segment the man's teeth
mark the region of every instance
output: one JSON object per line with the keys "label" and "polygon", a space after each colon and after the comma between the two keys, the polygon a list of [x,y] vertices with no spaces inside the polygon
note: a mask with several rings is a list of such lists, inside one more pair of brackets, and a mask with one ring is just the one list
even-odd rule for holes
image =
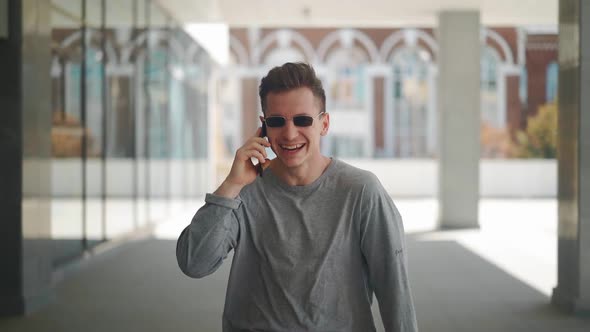
{"label": "man's teeth", "polygon": [[281,145],[281,148],[288,150],[295,150],[300,148],[304,145],[302,144],[298,144],[294,145]]}

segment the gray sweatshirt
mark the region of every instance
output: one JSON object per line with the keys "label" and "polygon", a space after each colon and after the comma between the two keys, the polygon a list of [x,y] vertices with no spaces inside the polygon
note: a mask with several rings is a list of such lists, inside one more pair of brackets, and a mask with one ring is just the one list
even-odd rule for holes
{"label": "gray sweatshirt", "polygon": [[207,193],[204,206],[198,210],[190,225],[185,228],[178,239],[176,253],[180,269],[188,276],[198,278],[211,274],[219,267],[233,248],[234,254],[227,290],[223,319],[223,332],[244,331],[351,331],[358,332],[375,331],[371,308],[373,292],[376,296],[386,331],[418,331],[406,266],[406,257],[402,219],[393,202],[373,173],[355,168],[334,158],[323,174],[313,183],[303,186],[288,186],[268,169],[251,184],[243,188],[238,198],[233,200]]}

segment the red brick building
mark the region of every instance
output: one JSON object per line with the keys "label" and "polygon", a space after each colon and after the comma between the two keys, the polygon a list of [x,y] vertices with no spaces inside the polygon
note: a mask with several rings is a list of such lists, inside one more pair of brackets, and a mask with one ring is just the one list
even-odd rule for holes
{"label": "red brick building", "polygon": [[[326,154],[342,157],[429,158],[437,156],[437,64],[438,46],[433,28],[364,28],[360,29],[326,28],[288,28],[280,29],[258,28],[231,28],[230,33],[230,51],[232,63],[222,74],[221,95],[229,94],[224,105],[226,126],[223,130],[227,151],[233,151],[243,139],[258,126],[259,104],[256,91],[259,79],[273,66],[289,61],[305,61],[313,64],[324,83],[327,95],[327,108],[332,117],[331,134],[324,140],[322,148]],[[493,138],[482,147],[482,157],[503,157],[505,152],[493,147],[502,135],[508,140],[518,130],[525,128],[527,117],[536,113],[538,106],[552,100],[556,94],[557,31],[512,27],[486,27],[481,30],[482,41],[481,56],[481,106],[482,134]],[[238,94],[240,102],[236,104],[230,96]]]}

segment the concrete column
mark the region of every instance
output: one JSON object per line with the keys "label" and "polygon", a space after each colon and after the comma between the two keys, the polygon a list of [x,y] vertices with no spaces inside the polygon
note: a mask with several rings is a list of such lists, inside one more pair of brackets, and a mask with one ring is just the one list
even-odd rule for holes
{"label": "concrete column", "polygon": [[480,24],[478,11],[444,11],[439,14],[437,37],[439,44],[438,63],[439,67],[438,84],[439,136],[439,228],[463,228],[478,227],[479,177],[480,135]]}
{"label": "concrete column", "polygon": [[0,124],[0,193],[0,261],[3,267],[0,276],[0,316],[20,315],[33,311],[52,299],[52,245],[50,237],[50,179],[51,133],[50,64],[50,28],[49,23],[50,3],[43,0],[9,0],[7,4],[8,20],[7,36],[0,38],[0,107],[3,115]]}
{"label": "concrete column", "polygon": [[566,311],[590,315],[590,134],[590,97],[588,93],[590,89],[590,2],[583,0],[559,0],[559,86],[558,97],[559,101],[558,178],[558,286],[553,290],[552,302]]}

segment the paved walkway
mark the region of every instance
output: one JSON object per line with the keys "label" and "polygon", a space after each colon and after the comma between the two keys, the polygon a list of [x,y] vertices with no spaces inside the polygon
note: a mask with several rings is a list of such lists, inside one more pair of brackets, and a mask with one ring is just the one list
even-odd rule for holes
{"label": "paved walkway", "polygon": [[[586,331],[590,331],[590,320],[568,316],[559,312],[549,305],[549,294],[555,282],[556,204],[554,200],[518,201],[483,201],[480,210],[481,230],[445,232],[432,232],[437,204],[432,200],[399,200],[397,204],[405,220],[410,267],[420,331]],[[62,331],[194,331],[198,332],[219,331],[226,283],[230,265],[227,261],[215,274],[200,280],[187,279],[177,268],[175,257],[175,237],[190,218],[192,211],[184,213],[157,228],[154,238],[126,244],[95,257],[87,264],[82,264],[56,286],[56,300],[52,305],[25,318],[0,319],[0,332]]]}

